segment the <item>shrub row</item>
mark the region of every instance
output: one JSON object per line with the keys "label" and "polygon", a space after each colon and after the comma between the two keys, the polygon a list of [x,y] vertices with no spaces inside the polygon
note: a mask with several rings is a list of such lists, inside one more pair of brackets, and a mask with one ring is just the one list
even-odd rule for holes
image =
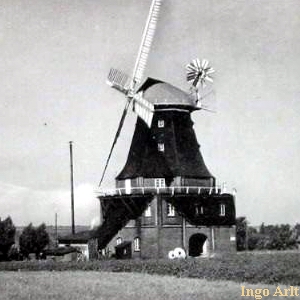
{"label": "shrub row", "polygon": [[178,260],[109,260],[78,262],[57,262],[48,260],[11,262],[0,262],[0,270],[20,271],[24,270],[31,271],[47,270],[52,271],[81,270],[98,271],[121,272],[139,272],[151,274],[168,275],[182,277],[204,278],[210,280],[231,280],[239,282],[279,284],[296,285],[300,285],[300,266],[299,253],[274,252],[270,253],[258,254],[246,253],[209,258],[205,258]]}

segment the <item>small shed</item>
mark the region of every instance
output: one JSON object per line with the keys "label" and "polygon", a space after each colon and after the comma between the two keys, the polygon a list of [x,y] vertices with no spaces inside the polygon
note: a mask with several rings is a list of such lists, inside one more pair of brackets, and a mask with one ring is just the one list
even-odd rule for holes
{"label": "small shed", "polygon": [[129,241],[125,241],[119,244],[120,245],[115,246],[115,253],[116,259],[131,259],[132,257],[132,243]]}
{"label": "small shed", "polygon": [[63,236],[59,237],[58,240],[59,245],[62,246],[66,245],[75,248],[82,253],[82,259],[88,260],[89,258],[89,242],[91,235],[90,231],[82,231],[77,233]]}
{"label": "small shed", "polygon": [[68,246],[62,246],[64,247],[59,247],[55,248],[45,249],[42,254],[42,257],[46,259],[52,259],[56,261],[72,261],[77,260],[80,254],[81,256],[81,251],[74,247]]}

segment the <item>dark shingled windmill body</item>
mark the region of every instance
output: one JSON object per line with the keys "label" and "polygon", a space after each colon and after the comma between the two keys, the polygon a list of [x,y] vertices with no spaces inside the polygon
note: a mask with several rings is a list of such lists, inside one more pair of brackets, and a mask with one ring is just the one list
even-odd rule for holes
{"label": "dark shingled windmill body", "polygon": [[132,80],[125,74],[115,69],[111,70],[108,79],[109,84],[127,95],[127,101],[100,184],[101,184],[110,156],[121,130],[130,103],[138,116],[126,164],[116,179],[116,187],[112,193],[101,192],[99,197],[102,211],[102,225],[95,231],[98,242],[98,249],[106,253],[115,247],[115,255],[120,258],[137,257],[172,257],[182,251],[191,256],[197,256],[222,251],[232,251],[235,247],[235,213],[234,196],[224,192],[216,186],[215,179],[208,170],[201,155],[190,115],[195,110],[204,109],[199,100],[198,91],[198,84],[204,85],[206,80],[212,80],[209,76],[213,71],[205,59],[201,62],[197,59],[187,66],[188,74],[187,79],[192,82],[192,93],[187,93],[168,83],[150,77],[140,84],[156,26],[161,0],[153,0],[142,41]]}

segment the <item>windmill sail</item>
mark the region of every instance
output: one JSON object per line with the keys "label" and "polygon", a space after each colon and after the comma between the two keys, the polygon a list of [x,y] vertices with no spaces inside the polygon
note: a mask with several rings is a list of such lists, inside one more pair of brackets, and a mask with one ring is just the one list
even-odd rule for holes
{"label": "windmill sail", "polygon": [[133,109],[136,114],[142,119],[143,119],[146,124],[150,127],[152,122],[154,111],[154,105],[150,102],[143,98],[142,94],[144,93],[140,92],[136,94],[135,93],[134,98]]}
{"label": "windmill sail", "polygon": [[130,102],[128,100],[125,105],[125,107],[123,111],[121,119],[119,123],[118,128],[113,141],[108,157],[106,161],[106,163],[102,174],[101,179],[99,183],[99,186],[101,186],[103,180],[109,163],[112,153],[118,138],[121,132],[121,130],[123,126]]}
{"label": "windmill sail", "polygon": [[140,83],[143,77],[143,75],[146,65],[151,46],[155,32],[162,0],[153,0],[149,13],[146,25],[144,31],[143,35],[142,40],[138,54],[134,69],[133,74],[132,86],[131,87],[133,91],[136,83]]}
{"label": "windmill sail", "polygon": [[129,77],[128,75],[121,71],[113,68],[111,68],[107,79],[107,84],[116,89],[124,93],[127,93],[129,86],[129,81],[130,83]]}
{"label": "windmill sail", "polygon": [[[162,0],[153,0],[151,5],[143,35],[135,65],[133,73],[132,83],[131,84],[130,89],[132,93],[134,92],[136,85],[142,81],[144,72],[154,36],[160,10]],[[148,101],[142,97],[142,93],[138,93],[133,95],[133,109],[138,116],[150,127],[152,122],[154,108],[153,104]]]}

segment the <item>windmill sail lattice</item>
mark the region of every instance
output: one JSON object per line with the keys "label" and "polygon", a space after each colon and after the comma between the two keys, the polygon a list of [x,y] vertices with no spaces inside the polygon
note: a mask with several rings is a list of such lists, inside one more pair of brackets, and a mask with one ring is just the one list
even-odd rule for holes
{"label": "windmill sail lattice", "polygon": [[117,69],[111,68],[107,79],[107,84],[116,89],[126,94],[129,88],[130,80],[128,75],[121,71]]}
{"label": "windmill sail lattice", "polygon": [[150,127],[152,122],[154,111],[154,105],[150,102],[143,98],[143,93],[141,92],[138,93],[134,95],[133,109],[136,114],[142,119],[143,119],[148,126],[149,127]]}
{"label": "windmill sail lattice", "polygon": [[134,69],[133,74],[132,87],[130,88],[134,89],[136,83],[140,83],[142,80],[145,68],[147,63],[147,59],[149,54],[156,28],[157,23],[162,0],[153,0],[149,13],[146,25],[144,31],[142,40],[137,58]]}

